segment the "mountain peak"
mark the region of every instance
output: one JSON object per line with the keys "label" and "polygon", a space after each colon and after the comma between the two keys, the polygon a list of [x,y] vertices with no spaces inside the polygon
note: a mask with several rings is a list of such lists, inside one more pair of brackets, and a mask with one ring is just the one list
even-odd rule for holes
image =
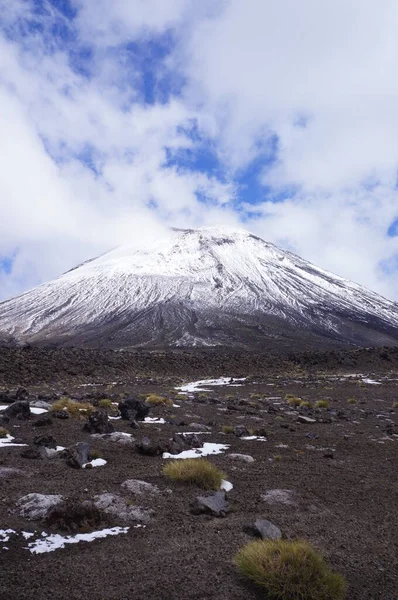
{"label": "mountain peak", "polygon": [[83,264],[62,276],[0,306],[0,335],[13,336],[16,341],[130,348],[140,346],[209,346],[226,345],[239,348],[269,347],[273,349],[300,349],[345,343],[367,345],[396,344],[398,337],[398,306],[364,288],[325,271],[294,255],[266,242],[247,231],[231,227],[203,227],[198,229],[173,229],[170,234],[139,249],[131,245],[122,246]]}

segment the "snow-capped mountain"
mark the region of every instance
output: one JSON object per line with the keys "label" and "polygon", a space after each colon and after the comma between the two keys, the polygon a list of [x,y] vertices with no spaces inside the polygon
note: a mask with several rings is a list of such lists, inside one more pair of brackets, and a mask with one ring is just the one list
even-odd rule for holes
{"label": "snow-capped mountain", "polygon": [[117,348],[154,347],[226,346],[236,348],[308,349],[341,342],[362,345],[390,345],[398,343],[398,305],[358,285],[328,272],[245,231],[225,228],[203,228],[172,231],[170,236],[153,244],[150,250],[137,250],[124,246],[83,264],[61,276],[20,296],[0,304],[0,335],[5,339],[23,342]]}

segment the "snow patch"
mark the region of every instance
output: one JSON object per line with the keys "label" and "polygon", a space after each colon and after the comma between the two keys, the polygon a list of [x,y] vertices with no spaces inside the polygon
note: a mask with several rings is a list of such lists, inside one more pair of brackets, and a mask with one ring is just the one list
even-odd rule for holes
{"label": "snow patch", "polygon": [[41,536],[45,539],[38,539],[32,542],[30,542],[26,548],[33,554],[40,554],[54,551],[61,548],[64,548],[66,544],[74,544],[82,541],[91,542],[97,539],[104,538],[108,536],[113,536],[128,532],[129,527],[112,527],[114,528],[100,530],[85,534],[77,534],[73,536],[62,536],[58,534],[47,535],[44,531]]}
{"label": "snow patch", "polygon": [[87,468],[90,464],[92,468],[97,467],[103,466],[107,464],[107,461],[101,458],[96,458],[98,459],[94,459],[91,461],[82,465],[82,468]]}
{"label": "snow patch", "polygon": [[197,458],[210,455],[214,455],[219,454],[223,452],[229,448],[229,445],[225,444],[209,443],[204,443],[202,448],[196,448],[184,451],[178,454],[174,455],[167,452],[163,453],[163,458],[182,459]]}

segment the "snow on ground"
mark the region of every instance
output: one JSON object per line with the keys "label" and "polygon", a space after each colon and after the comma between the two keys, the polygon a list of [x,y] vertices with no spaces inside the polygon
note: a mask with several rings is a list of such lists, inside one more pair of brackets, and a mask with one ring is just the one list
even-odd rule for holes
{"label": "snow on ground", "polygon": [[93,459],[93,460],[87,463],[83,464],[82,468],[87,468],[89,465],[94,468],[94,467],[98,467],[103,466],[107,464],[107,461],[101,458],[96,458],[98,459]]}
{"label": "snow on ground", "polygon": [[228,449],[230,444],[204,443],[202,448],[195,448],[187,450],[175,455],[168,453],[167,452],[163,453],[163,458],[181,459],[196,458],[211,455],[219,454]]}
{"label": "snow on ground", "polygon": [[38,554],[55,551],[60,548],[64,548],[66,544],[74,544],[82,541],[91,542],[95,540],[95,539],[104,538],[108,536],[113,536],[128,532],[129,527],[114,527],[109,529],[105,529],[84,534],[77,534],[73,536],[62,536],[58,534],[47,535],[44,531],[42,534],[42,538],[29,543],[26,549],[28,549],[31,553]]}
{"label": "snow on ground", "polygon": [[5,447],[25,446],[28,444],[24,444],[10,443],[16,438],[8,434],[3,438],[0,438],[0,448]]}
{"label": "snow on ground", "polygon": [[362,382],[367,384],[376,385],[383,385],[380,382],[367,378],[363,379],[362,378]]}
{"label": "snow on ground", "polygon": [[242,382],[246,380],[246,378],[240,378],[236,379],[229,377],[223,377],[216,379],[208,379],[195,381],[176,388],[174,388],[182,393],[190,393],[199,391],[208,392],[213,390],[206,389],[202,386],[209,386],[213,387],[218,386],[232,386],[236,387],[244,384],[237,382]]}
{"label": "snow on ground", "polygon": [[239,439],[244,440],[252,440],[263,441],[263,442],[267,441],[266,437],[262,436],[258,436],[252,435],[254,436],[244,436]]}
{"label": "snow on ground", "polygon": [[32,414],[38,415],[43,414],[48,412],[48,410],[47,409],[32,407],[31,406],[30,410]]}
{"label": "snow on ground", "polygon": [[150,417],[146,417],[144,420],[145,423],[160,424],[164,424],[167,422],[162,418]]}
{"label": "snow on ground", "polygon": [[220,489],[227,492],[231,491],[233,488],[233,484],[230,482],[226,480],[222,480]]}

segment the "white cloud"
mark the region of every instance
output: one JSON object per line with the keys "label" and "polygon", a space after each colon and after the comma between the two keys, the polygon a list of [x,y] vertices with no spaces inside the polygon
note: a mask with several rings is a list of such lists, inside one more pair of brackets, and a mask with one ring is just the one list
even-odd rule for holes
{"label": "white cloud", "polygon": [[[278,160],[263,170],[261,180],[278,191],[293,184],[299,193],[284,202],[270,203],[258,197],[253,218],[245,225],[260,235],[295,251],[316,263],[398,299],[398,274],[382,272],[379,264],[398,253],[397,240],[386,236],[389,224],[397,215],[398,122],[396,115],[398,44],[396,3],[389,0],[378,6],[372,1],[337,0],[327,4],[312,0],[247,0],[204,0],[136,0],[132,2],[73,0],[78,15],[74,25],[77,43],[93,44],[89,78],[73,69],[66,50],[50,48],[51,23],[58,19],[68,28],[68,21],[49,4],[47,14],[34,16],[46,27],[42,37],[20,26],[29,13],[29,2],[0,0],[6,26],[15,32],[23,29],[24,37],[0,38],[0,114],[2,120],[0,186],[0,257],[16,254],[12,275],[0,274],[0,298],[8,297],[69,268],[76,263],[125,241],[143,243],[149,234],[161,234],[167,225],[186,226],[240,222],[232,201],[237,196],[233,177],[270,144],[271,136],[278,135]],[[142,105],[141,70],[126,53],[126,42],[144,42],[173,28],[174,52],[155,66],[161,77],[184,76],[184,91],[166,103]],[[182,169],[167,163],[166,147],[180,154],[196,144],[183,130],[195,123],[212,141],[231,178],[224,183],[206,174]],[[198,201],[198,193],[210,200],[206,205]]]}

